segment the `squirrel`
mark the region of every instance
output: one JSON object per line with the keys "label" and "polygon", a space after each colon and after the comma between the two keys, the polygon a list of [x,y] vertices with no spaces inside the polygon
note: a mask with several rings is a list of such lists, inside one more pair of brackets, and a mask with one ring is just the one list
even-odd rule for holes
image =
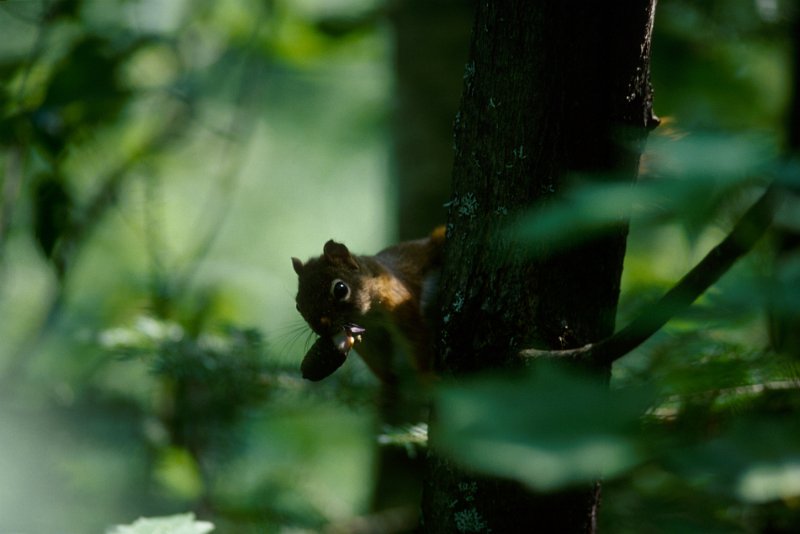
{"label": "squirrel", "polygon": [[320,337],[308,352],[301,366],[304,378],[319,380],[328,376],[342,364],[351,348],[355,349],[375,375],[384,382],[394,382],[396,377],[391,356],[393,342],[408,350],[414,370],[425,376],[433,372],[433,341],[426,314],[435,296],[445,239],[445,227],[437,227],[427,238],[403,242],[382,250],[373,256],[352,254],[344,244],[330,240],[325,243],[322,255],[303,262],[297,258],[292,258],[293,267],[298,276],[297,309],[314,332]]}

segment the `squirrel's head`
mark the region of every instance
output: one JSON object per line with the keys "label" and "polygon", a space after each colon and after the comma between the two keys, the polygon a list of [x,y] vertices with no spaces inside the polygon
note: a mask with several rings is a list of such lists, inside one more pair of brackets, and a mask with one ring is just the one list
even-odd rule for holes
{"label": "squirrel's head", "polygon": [[311,259],[304,263],[297,258],[292,258],[293,267],[298,276],[298,292],[296,298],[296,307],[311,328],[320,336],[333,336],[348,325],[357,325],[360,319],[369,309],[369,301],[363,283],[365,276],[357,259],[352,255],[344,244],[329,240],[325,245],[321,256]]}

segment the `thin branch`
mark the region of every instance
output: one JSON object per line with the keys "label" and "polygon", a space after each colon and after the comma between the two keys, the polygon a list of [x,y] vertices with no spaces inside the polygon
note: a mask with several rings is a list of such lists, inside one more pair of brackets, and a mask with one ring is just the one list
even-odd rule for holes
{"label": "thin branch", "polygon": [[773,182],[755,203],[749,208],[722,242],[715,247],[691,270],[655,304],[620,331],[598,342],[573,349],[555,350],[525,349],[518,355],[525,360],[558,358],[586,361],[601,365],[609,365],[639,346],[659,330],[672,318],[687,308],[725,273],[740,258],[749,252],[771,224],[777,201],[777,185]]}

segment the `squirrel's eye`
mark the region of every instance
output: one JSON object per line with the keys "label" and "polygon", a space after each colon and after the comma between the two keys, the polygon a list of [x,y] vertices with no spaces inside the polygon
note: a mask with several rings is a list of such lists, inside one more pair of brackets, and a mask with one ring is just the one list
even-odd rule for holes
{"label": "squirrel's eye", "polygon": [[346,283],[339,279],[335,279],[331,285],[331,293],[335,300],[340,301],[346,299],[349,295],[350,289]]}

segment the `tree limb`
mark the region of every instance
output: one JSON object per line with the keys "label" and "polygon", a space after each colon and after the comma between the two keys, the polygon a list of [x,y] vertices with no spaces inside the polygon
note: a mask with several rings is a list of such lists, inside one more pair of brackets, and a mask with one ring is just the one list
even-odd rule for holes
{"label": "tree limb", "polygon": [[527,349],[519,352],[519,356],[525,361],[554,358],[587,361],[600,365],[609,365],[639,346],[659,330],[673,317],[687,308],[725,273],[740,258],[750,251],[771,224],[777,199],[777,184],[771,183],[761,196],[745,213],[722,242],[715,247],[692,269],[648,310],[613,335],[600,341],[572,349],[556,350]]}

